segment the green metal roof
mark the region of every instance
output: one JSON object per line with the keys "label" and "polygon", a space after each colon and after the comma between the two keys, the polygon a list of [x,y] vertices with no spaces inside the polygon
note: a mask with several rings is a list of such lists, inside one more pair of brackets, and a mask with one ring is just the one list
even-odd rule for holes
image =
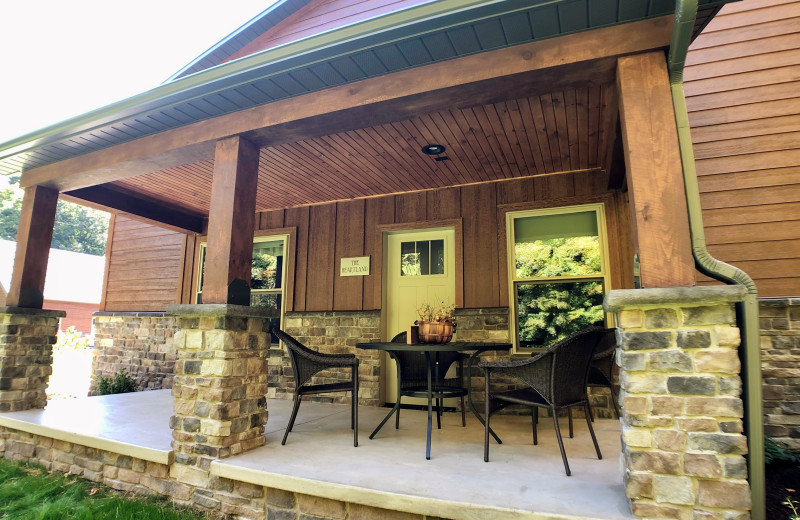
{"label": "green metal roof", "polygon": [[[674,10],[674,0],[440,0],[392,12],[235,60],[215,65],[243,46],[252,36],[242,37],[248,30],[262,31],[283,19],[292,11],[280,11],[281,7],[300,8],[306,0],[286,0],[273,6],[176,74],[175,79],[149,91],[26,135],[0,145],[0,174],[14,174],[210,118],[364,79],[473,54],[578,32],[672,14]],[[727,0],[700,0],[701,11],[708,20]]]}

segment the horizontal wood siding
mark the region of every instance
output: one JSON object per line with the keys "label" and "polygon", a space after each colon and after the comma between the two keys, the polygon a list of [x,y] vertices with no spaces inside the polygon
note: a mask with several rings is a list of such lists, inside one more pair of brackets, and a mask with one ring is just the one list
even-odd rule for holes
{"label": "horizontal wood siding", "polygon": [[185,235],[180,233],[118,215],[114,217],[113,230],[108,248],[108,263],[102,311],[163,311],[168,305],[179,302],[179,291],[184,274],[184,261]]}
{"label": "horizontal wood siding", "polygon": [[[787,297],[800,295],[800,65],[800,0],[749,0],[725,6],[692,45],[687,61],[685,83],[709,250],[715,257],[744,269],[755,280],[761,297]],[[715,282],[698,274],[698,283],[705,285]]]}

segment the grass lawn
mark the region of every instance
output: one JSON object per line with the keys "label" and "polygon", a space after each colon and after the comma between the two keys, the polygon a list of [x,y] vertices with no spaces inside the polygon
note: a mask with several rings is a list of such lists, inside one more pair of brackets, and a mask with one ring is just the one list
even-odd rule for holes
{"label": "grass lawn", "polygon": [[71,476],[49,472],[42,467],[17,463],[0,458],[0,519],[7,520],[49,520],[73,519],[84,520],[121,519],[188,520],[206,520],[210,518],[194,511],[177,509],[168,502],[152,498],[128,498],[109,488]]}

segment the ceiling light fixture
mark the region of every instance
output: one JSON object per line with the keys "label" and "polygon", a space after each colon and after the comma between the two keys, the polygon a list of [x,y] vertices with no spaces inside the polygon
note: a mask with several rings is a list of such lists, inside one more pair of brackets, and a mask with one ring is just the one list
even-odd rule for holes
{"label": "ceiling light fixture", "polygon": [[445,161],[450,159],[445,155],[440,155],[445,152],[446,148],[444,145],[436,144],[429,144],[421,148],[422,152],[428,155],[436,156],[435,159],[437,161]]}

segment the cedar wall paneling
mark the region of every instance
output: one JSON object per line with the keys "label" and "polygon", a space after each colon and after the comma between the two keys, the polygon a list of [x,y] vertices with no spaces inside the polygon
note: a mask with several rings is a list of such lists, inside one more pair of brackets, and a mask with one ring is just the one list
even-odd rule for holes
{"label": "cedar wall paneling", "polygon": [[[800,295],[800,65],[800,0],[749,0],[725,6],[692,45],[687,61],[685,84],[709,251],[717,258],[742,268],[754,279],[761,297],[787,297]],[[698,274],[698,283],[705,285],[715,282]]]}
{"label": "cedar wall paneling", "polygon": [[[117,215],[114,219],[113,230],[108,248],[109,253],[103,311],[164,311],[167,305],[177,303],[180,281],[183,275],[182,266],[185,238],[184,234]],[[189,254],[194,255],[193,246]]]}
{"label": "cedar wall paneling", "polygon": [[[315,310],[374,310],[382,307],[381,287],[383,243],[382,226],[397,230],[407,223],[410,230],[454,219],[461,219],[463,234],[463,291],[465,308],[508,306],[505,231],[505,211],[600,202],[606,205],[612,283],[615,288],[632,287],[632,257],[627,203],[621,193],[605,191],[607,176],[601,173],[577,173],[544,178],[530,178],[402,194],[288,209],[283,219],[259,214],[261,230],[283,227],[297,227],[298,241],[297,245],[294,311]],[[341,257],[370,256],[370,276],[341,278],[338,274]],[[564,187],[580,188],[582,195],[570,196],[573,191]],[[556,200],[549,198],[555,187],[561,197]],[[553,183],[554,177],[566,177]],[[274,220],[274,226],[266,225]]]}
{"label": "cedar wall paneling", "polygon": [[[288,301],[292,311],[361,310],[381,309],[382,303],[382,279],[383,231],[435,227],[456,221],[461,222],[461,255],[464,308],[508,306],[508,285],[506,261],[505,212],[510,211],[603,202],[606,206],[612,285],[615,289],[632,287],[632,258],[627,204],[622,193],[606,191],[607,175],[595,172],[583,172],[540,178],[527,178],[261,212],[256,220],[260,233],[294,227],[296,231],[293,281],[286,283],[294,291]],[[162,310],[179,299],[184,303],[192,303],[191,286],[196,275],[199,237],[188,236],[122,217],[118,217],[112,234],[106,310]],[[370,276],[342,277],[338,275],[341,257],[370,256]]]}

